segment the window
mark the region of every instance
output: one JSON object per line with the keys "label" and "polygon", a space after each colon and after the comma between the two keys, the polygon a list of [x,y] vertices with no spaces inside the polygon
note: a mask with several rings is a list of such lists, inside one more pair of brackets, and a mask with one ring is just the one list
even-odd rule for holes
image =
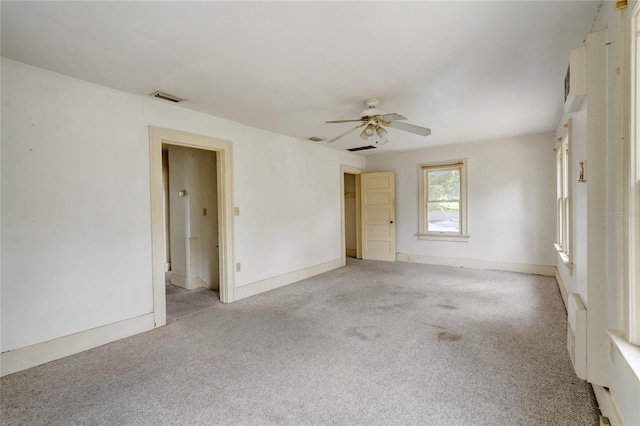
{"label": "window", "polygon": [[628,87],[622,91],[629,97],[623,99],[623,109],[627,110],[625,116],[625,127],[628,132],[626,151],[623,155],[628,163],[622,167],[628,171],[624,174],[623,185],[627,200],[625,204],[626,209],[624,217],[625,228],[623,245],[626,252],[625,276],[624,280],[626,289],[622,291],[628,295],[628,302],[622,308],[625,320],[622,329],[630,343],[640,346],[640,267],[637,260],[640,255],[640,87],[640,4],[636,4],[633,10],[626,12],[630,14],[629,37],[629,79],[622,83]]}
{"label": "window", "polygon": [[571,119],[563,127],[565,131],[563,135],[558,138],[558,145],[556,149],[556,239],[555,246],[559,253],[563,261],[568,267],[572,267],[571,254],[572,247],[571,200],[571,183],[570,185],[571,171],[570,153]]}
{"label": "window", "polygon": [[423,164],[419,165],[420,175],[420,213],[419,238],[429,240],[462,241],[468,241],[466,218],[467,216],[466,195],[466,160],[457,160],[445,163]]}

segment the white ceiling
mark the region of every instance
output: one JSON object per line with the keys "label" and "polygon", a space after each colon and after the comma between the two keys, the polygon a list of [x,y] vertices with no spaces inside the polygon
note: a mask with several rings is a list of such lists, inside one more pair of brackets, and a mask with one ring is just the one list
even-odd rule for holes
{"label": "white ceiling", "polygon": [[[92,82],[144,96],[158,89],[188,99],[181,106],[300,139],[303,144],[310,135],[328,139],[348,129],[351,124],[324,124],[324,120],[358,118],[365,98],[381,97],[380,109],[405,115],[410,123],[431,128],[433,134],[425,138],[391,128],[388,145],[362,154],[419,148],[441,144],[478,141],[554,130],[562,110],[563,79],[570,51],[581,44],[592,26],[601,2],[575,1],[527,1],[323,2],[24,2],[1,1],[2,56]],[[365,145],[356,132],[328,146],[339,149]]]}

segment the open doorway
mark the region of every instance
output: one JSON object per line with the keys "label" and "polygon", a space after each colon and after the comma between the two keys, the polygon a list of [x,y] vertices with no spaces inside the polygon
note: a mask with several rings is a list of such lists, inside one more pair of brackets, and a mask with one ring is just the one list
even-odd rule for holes
{"label": "open doorway", "polygon": [[[149,127],[150,147],[151,219],[152,230],[153,311],[155,327],[163,325],[167,322],[167,271],[170,283],[180,290],[191,291],[195,289],[219,289],[219,301],[226,303],[234,301],[233,268],[233,250],[232,143],[224,140],[161,128]],[[204,222],[214,226],[193,235],[192,231]],[[172,149],[174,158],[184,157],[187,166],[175,166],[172,160]],[[199,189],[193,186],[191,179],[208,182]],[[175,230],[180,223],[179,215],[183,216],[182,233]],[[177,203],[178,211],[172,209],[172,198]],[[188,176],[181,179],[173,179],[181,174]],[[194,167],[199,161],[203,166]]]}
{"label": "open doorway", "polygon": [[362,258],[361,253],[361,221],[359,179],[364,170],[356,167],[341,165],[341,190],[342,242],[342,253],[343,265],[346,265],[346,257],[357,258]]}
{"label": "open doorway", "polygon": [[357,205],[356,200],[356,174],[346,173],[343,175],[344,179],[344,210],[345,232],[345,253],[346,257],[357,258],[357,216],[356,209]]}
{"label": "open doorway", "polygon": [[166,321],[170,322],[215,305],[219,300],[218,208],[216,151],[206,150],[163,143],[162,150],[164,238],[165,244],[165,259]]}

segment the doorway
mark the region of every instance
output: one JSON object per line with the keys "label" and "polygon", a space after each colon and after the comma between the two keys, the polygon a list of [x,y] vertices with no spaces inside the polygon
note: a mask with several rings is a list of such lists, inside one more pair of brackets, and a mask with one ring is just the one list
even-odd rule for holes
{"label": "doorway", "polygon": [[[165,325],[167,318],[167,298],[165,273],[169,268],[171,284],[181,289],[208,288],[219,288],[219,299],[224,303],[233,301],[233,243],[232,160],[232,145],[229,141],[166,129],[149,127],[150,149],[153,297],[153,309],[155,326]],[[197,181],[209,183],[205,185],[193,183]]]}
{"label": "doorway", "polygon": [[341,199],[342,233],[341,237],[342,243],[342,257],[343,265],[346,265],[346,257],[361,258],[361,222],[359,181],[360,177],[364,170],[356,167],[341,165]]}
{"label": "doorway", "polygon": [[166,321],[170,322],[212,306],[218,301],[219,281],[217,170],[217,152],[213,151],[162,143],[163,196],[163,212],[165,237]]}
{"label": "doorway", "polygon": [[344,175],[344,209],[345,231],[345,255],[348,257],[357,258],[357,216],[356,209],[357,205],[356,200],[356,174],[346,173]]}

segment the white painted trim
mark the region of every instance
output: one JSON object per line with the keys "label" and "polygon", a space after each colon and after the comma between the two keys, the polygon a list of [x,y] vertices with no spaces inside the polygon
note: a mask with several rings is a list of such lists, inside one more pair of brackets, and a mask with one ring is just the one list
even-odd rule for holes
{"label": "white painted trim", "polygon": [[364,169],[342,164],[340,166],[340,194],[341,228],[341,248],[342,266],[346,266],[346,242],[345,219],[344,190],[344,182],[345,174],[351,174],[356,175],[356,238],[357,242],[356,257],[361,259],[361,255],[359,252],[361,247],[360,212],[360,198],[359,181],[358,176],[364,172]]}
{"label": "white painted trim", "polygon": [[143,332],[148,331],[154,328],[154,314],[150,313],[141,316],[91,329],[55,339],[2,353],[0,357],[1,375],[4,376],[74,354]]}
{"label": "white painted trim", "polygon": [[564,302],[565,310],[567,310],[568,300],[568,294],[566,288],[566,287],[560,276],[556,268],[555,274],[555,278],[558,284],[558,285],[563,302]]}
{"label": "white painted trim", "polygon": [[[419,232],[416,234],[420,240],[427,240],[467,242],[470,236],[468,229],[468,195],[467,191],[468,175],[468,159],[455,159],[455,160],[435,162],[436,163],[424,163],[418,164],[419,177],[418,190],[419,210],[418,214],[419,218]],[[460,230],[459,234],[451,233],[441,233],[429,232],[427,223],[428,216],[425,210],[428,201],[427,190],[427,173],[432,170],[455,170],[460,169],[460,198],[459,202],[460,214]]]}
{"label": "white painted trim", "polygon": [[620,258],[622,264],[623,274],[619,284],[620,295],[627,295],[626,300],[619,300],[620,321],[621,329],[633,344],[640,345],[640,268],[636,261],[640,254],[640,203],[639,189],[640,171],[640,123],[637,118],[640,113],[640,69],[637,65],[640,60],[637,56],[640,39],[640,2],[630,2],[629,7],[622,12],[619,22],[620,28],[620,39],[618,55],[621,59],[622,77],[618,81],[619,108],[621,117],[620,123],[621,149],[618,159],[618,177],[622,185],[623,202],[620,206],[624,216],[620,237],[621,245],[617,248],[624,254]]}
{"label": "white painted trim", "polygon": [[630,343],[623,337],[618,334],[614,331],[608,330],[609,337],[612,343],[620,353],[632,372],[634,373],[636,380],[640,386],[640,347],[634,345]]}
{"label": "white painted trim", "polygon": [[444,241],[455,242],[461,242],[466,243],[470,240],[470,235],[451,234],[443,233],[436,234],[430,233],[425,234],[416,234],[420,240]]}
{"label": "white painted trim", "polygon": [[434,265],[459,267],[480,269],[493,270],[498,270],[550,276],[555,276],[557,270],[555,266],[527,264],[491,261],[472,259],[457,258],[397,253],[396,260],[401,261]]}
{"label": "white painted trim", "polygon": [[342,257],[337,259],[310,267],[252,283],[240,286],[235,289],[235,300],[239,300],[300,281],[344,266]]}
{"label": "white painted trim", "polygon": [[611,385],[608,391],[614,409],[618,416],[618,418],[622,420],[621,424],[636,425],[640,424],[640,407],[638,403],[640,400],[640,348],[632,344],[620,333],[612,330],[608,330],[608,336],[610,340],[611,348],[608,361],[608,374]]}
{"label": "white painted trim", "polygon": [[567,253],[563,251],[562,247],[557,243],[554,243],[554,246],[561,261],[564,265],[564,266],[568,268],[570,275],[573,275],[573,263]]}
{"label": "white painted trim", "polygon": [[613,400],[609,391],[605,388],[601,386],[597,385],[592,385],[597,402],[602,416],[607,417],[609,421],[612,426],[625,426],[617,411]]}
{"label": "white painted trim", "polygon": [[149,126],[150,156],[151,225],[152,229],[152,266],[154,311],[156,327],[166,324],[166,305],[164,267],[164,246],[162,166],[162,143],[214,151],[216,152],[217,175],[219,259],[220,285],[220,298],[223,303],[234,302],[234,245],[233,228],[234,224],[233,181],[233,145],[230,141],[173,130]]}

